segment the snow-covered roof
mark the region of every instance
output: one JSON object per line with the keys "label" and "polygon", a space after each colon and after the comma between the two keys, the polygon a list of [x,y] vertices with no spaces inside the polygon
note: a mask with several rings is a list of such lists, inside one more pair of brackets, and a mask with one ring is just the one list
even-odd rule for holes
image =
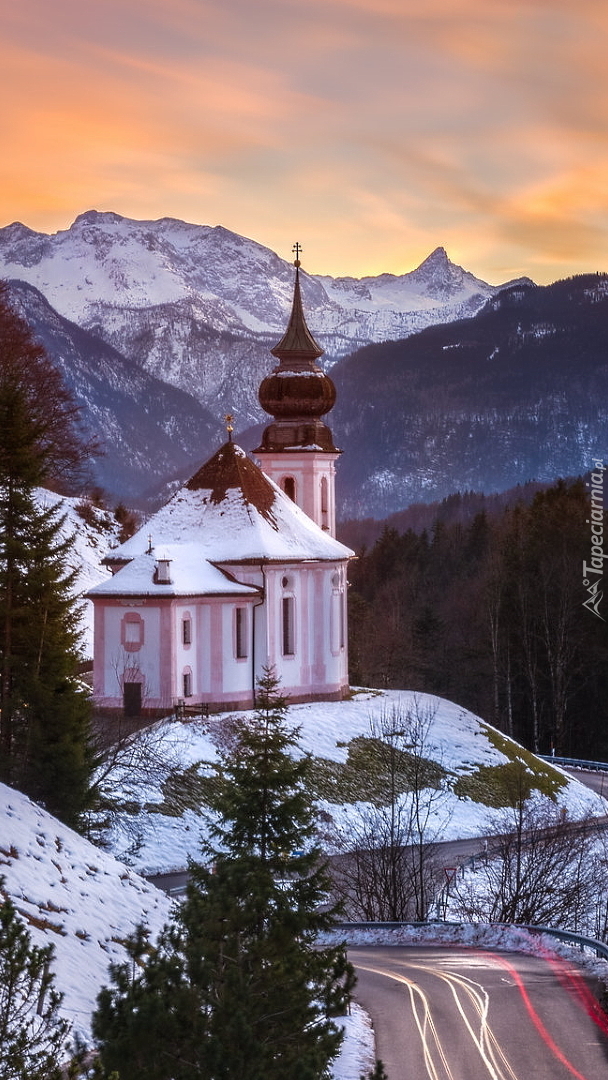
{"label": "snow-covered roof", "polygon": [[[128,540],[110,553],[106,561],[114,563],[126,562],[143,554],[151,544],[156,550],[173,545],[195,544],[201,557],[213,563],[238,563],[253,560],[267,561],[306,560],[337,561],[351,557],[353,552],[321,529],[263,473],[238,445],[230,441],[222,446],[175,495]],[[171,573],[175,572],[180,555],[176,554]]]}
{"label": "snow-covered roof", "polygon": [[[163,545],[161,549],[139,555],[122,568],[120,572],[92,589],[87,596],[109,596],[150,595],[158,598],[164,596],[216,595],[221,596],[235,595],[240,596],[257,595],[258,591],[255,587],[241,584],[209,562],[201,553],[200,546],[192,543],[177,545]],[[158,581],[155,572],[159,561],[169,561],[169,582]]]}

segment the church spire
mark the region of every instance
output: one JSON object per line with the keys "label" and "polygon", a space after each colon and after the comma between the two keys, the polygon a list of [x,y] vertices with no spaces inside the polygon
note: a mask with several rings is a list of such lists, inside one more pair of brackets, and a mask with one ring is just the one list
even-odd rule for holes
{"label": "church spire", "polygon": [[332,380],[316,362],[323,352],[308,328],[303,311],[300,281],[300,245],[296,244],[294,295],[290,319],[284,335],[271,352],[280,362],[262,382],[259,391],[260,404],[274,419],[264,430],[260,445],[254,452],[261,461],[263,469],[304,512],[324,530],[335,536],[335,462],[341,452],[335,447],[331,429],[321,418],[332,409],[336,399],[336,391]]}
{"label": "church spire", "polygon": [[296,255],[294,263],[296,270],[291,316],[285,333],[277,345],[271,350],[272,354],[280,360],[280,370],[309,370],[316,371],[320,370],[315,362],[325,352],[315,340],[306,323],[302,304],[299,271],[301,263],[298,256],[301,250],[300,246],[297,242],[294,248]]}
{"label": "church spire", "polygon": [[[274,422],[265,429],[259,450],[284,451],[292,452],[299,449],[313,449],[336,453],[331,430],[320,418],[334,406],[336,398],[335,387],[330,377],[315,363],[324,351],[314,338],[307,325],[303,310],[300,282],[300,260],[297,256],[294,264],[296,269],[292,310],[285,334],[271,352],[280,362],[273,372],[262,381],[259,391],[259,399],[263,409],[274,417]],[[300,245],[295,244],[294,250],[299,257]]]}

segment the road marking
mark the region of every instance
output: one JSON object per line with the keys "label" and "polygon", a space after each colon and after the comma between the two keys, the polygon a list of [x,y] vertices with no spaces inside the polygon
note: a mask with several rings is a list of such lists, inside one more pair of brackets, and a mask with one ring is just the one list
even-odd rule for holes
{"label": "road marking", "polygon": [[[489,995],[481,985],[457,973],[440,971],[431,966],[407,963],[407,968],[422,971],[435,976],[447,984],[468,1032],[482,1060],[491,1080],[518,1080],[488,1021]],[[357,963],[356,967],[388,978],[407,986],[414,1020],[420,1036],[428,1080],[441,1080],[437,1065],[443,1066],[445,1080],[453,1080],[453,1074],[434,1021],[428,996],[414,980],[389,970]],[[479,1021],[479,1035],[476,1034],[458,995],[459,990],[463,992],[474,1009]],[[417,997],[423,1006],[423,1015],[421,1019]],[[433,1047],[439,1060],[436,1064],[433,1058]]]}

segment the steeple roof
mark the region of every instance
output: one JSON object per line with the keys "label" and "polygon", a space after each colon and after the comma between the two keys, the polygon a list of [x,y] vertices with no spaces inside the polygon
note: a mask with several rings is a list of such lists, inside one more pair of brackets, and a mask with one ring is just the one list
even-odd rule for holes
{"label": "steeple roof", "polygon": [[290,319],[285,333],[280,341],[270,352],[280,360],[279,370],[305,370],[320,371],[315,362],[324,352],[315,340],[308,327],[304,315],[302,303],[299,276],[299,260],[296,260],[296,273],[292,309]]}
{"label": "steeple roof", "polygon": [[254,453],[272,451],[291,452],[304,450],[337,453],[330,428],[320,418],[332,409],[336,399],[336,391],[332,380],[315,362],[324,353],[310,332],[303,313],[299,273],[300,261],[295,259],[296,270],[292,310],[288,326],[282,339],[270,352],[280,360],[278,365],[261,383],[258,394],[260,404],[275,420],[264,430],[261,445]]}

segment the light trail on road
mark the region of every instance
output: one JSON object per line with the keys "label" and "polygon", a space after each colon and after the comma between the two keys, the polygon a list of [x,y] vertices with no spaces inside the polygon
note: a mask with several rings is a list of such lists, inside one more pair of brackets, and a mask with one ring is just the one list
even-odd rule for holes
{"label": "light trail on road", "polygon": [[586,1080],[608,1079],[608,1022],[584,982],[569,965],[555,957],[539,958],[474,949],[438,947],[362,948],[348,950],[360,980],[356,996],[372,1016],[377,1035],[377,1054],[384,1061],[390,1080],[513,1080]]}

